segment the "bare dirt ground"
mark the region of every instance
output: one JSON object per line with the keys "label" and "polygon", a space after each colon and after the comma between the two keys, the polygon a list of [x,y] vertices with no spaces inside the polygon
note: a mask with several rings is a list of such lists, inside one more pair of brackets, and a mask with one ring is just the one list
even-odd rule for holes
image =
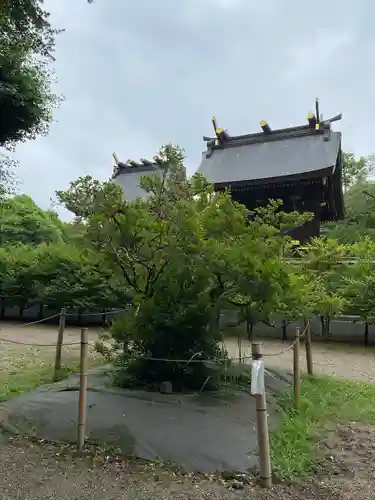
{"label": "bare dirt ground", "polygon": [[[42,346],[54,351],[57,339],[57,333],[58,327],[49,325],[39,324],[27,326],[12,324],[5,322],[0,322],[0,338],[1,351],[8,348],[15,350],[24,349],[23,343],[35,344],[35,347]],[[64,333],[64,343],[68,352],[73,354],[77,352],[79,357],[80,328],[75,327],[66,327]],[[89,329],[89,340],[95,340],[102,329],[93,327]],[[14,344],[6,342],[7,341],[15,342]],[[76,345],[68,345],[73,343]],[[1,340],[5,339],[6,341]]]}
{"label": "bare dirt ground", "polygon": [[328,436],[323,446],[326,452],[326,459],[317,472],[316,478],[307,485],[301,486],[275,485],[272,490],[262,490],[252,481],[225,481],[215,478],[204,478],[191,475],[183,475],[156,465],[125,462],[106,457],[105,453],[97,456],[95,460],[75,457],[55,446],[42,445],[16,440],[2,446],[0,450],[0,458],[2,465],[0,473],[1,500],[44,500],[48,499],[61,500],[115,500],[119,499],[138,500],[196,500],[200,499],[213,500],[223,499],[294,500],[354,500],[373,500],[374,472],[372,464],[375,457],[373,441],[374,431],[365,427],[343,426]]}
{"label": "bare dirt ground", "polygon": [[[276,485],[272,491],[258,489],[251,481],[248,485],[243,482],[224,484],[220,481],[184,476],[146,465],[132,465],[99,459],[94,466],[85,459],[69,456],[62,457],[60,452],[54,447],[14,441],[9,443],[4,437],[0,449],[0,488],[2,500],[39,500],[44,499],[67,500],[127,499],[132,500],[171,499],[192,500],[204,498],[208,500],[241,498],[267,500],[329,499],[334,500],[367,500],[375,498],[375,494],[370,492],[375,486],[375,470],[372,465],[375,459],[374,430],[353,425],[340,427],[331,432],[322,445],[326,458],[321,467],[317,469],[314,481],[304,487]],[[25,346],[0,341],[0,385],[5,374],[12,374],[35,362],[48,364],[53,362],[57,328],[49,326],[11,327],[6,324],[0,324],[0,338],[35,344],[53,344],[49,347]],[[373,349],[350,347],[340,344],[321,344],[314,342],[312,346],[315,372],[373,382],[375,375],[375,360]],[[266,366],[291,372],[292,364],[292,350],[287,351],[279,356],[267,356],[285,350],[291,342],[265,341]],[[64,347],[62,360],[79,361],[79,344]],[[66,328],[64,343],[79,342],[79,328]],[[230,356],[238,357],[237,339],[227,340],[227,345]],[[250,344],[242,341],[242,355],[250,355]],[[89,329],[91,340],[95,340],[99,330]],[[301,368],[305,367],[303,343],[301,349]]]}
{"label": "bare dirt ground", "polygon": [[[52,367],[54,360],[57,338],[57,326],[44,325],[18,326],[0,321],[0,385],[11,375],[23,371],[37,372],[50,370],[52,376]],[[80,329],[67,327],[64,333],[64,344],[62,352],[62,363],[70,366],[75,365],[79,362],[80,350]],[[100,330],[93,328],[89,330],[89,340],[91,344],[97,339]],[[94,361],[100,357],[90,345],[89,351],[90,361]]]}

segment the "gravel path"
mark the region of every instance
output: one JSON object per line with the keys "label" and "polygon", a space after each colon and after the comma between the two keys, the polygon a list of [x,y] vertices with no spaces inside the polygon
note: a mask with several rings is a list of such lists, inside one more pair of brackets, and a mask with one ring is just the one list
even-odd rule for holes
{"label": "gravel path", "polygon": [[[314,369],[316,374],[332,375],[350,379],[354,379],[361,380],[373,383],[375,380],[375,351],[373,347],[366,348],[358,346],[352,346],[340,343],[330,343],[313,341],[312,348]],[[285,342],[272,340],[263,341],[265,357],[265,363],[268,367],[291,373],[293,364],[293,351],[291,348],[279,356],[269,355],[286,350],[292,341]],[[226,343],[229,355],[232,357],[238,357],[238,343],[237,339],[228,339]],[[248,341],[242,340],[242,356],[251,356],[251,346]],[[306,370],[306,366],[304,344],[301,343],[300,353],[301,365],[301,370]]]}
{"label": "gravel path", "polygon": [[[371,382],[375,381],[375,359],[373,346],[367,348],[339,343],[326,343],[313,341],[313,360],[316,373],[340,376],[340,377],[358,379]],[[40,349],[53,359],[55,349],[54,344],[57,334],[57,327],[46,325],[35,325],[27,327],[17,326],[12,328],[8,323],[0,322],[0,337],[20,342],[27,342],[43,344],[52,344],[52,346]],[[264,340],[264,350],[266,357],[266,366],[284,371],[291,371],[293,354],[292,349],[278,356],[267,356],[267,354],[277,353],[287,348],[291,344],[291,340],[285,343],[275,340]],[[0,363],[7,352],[13,353],[23,351],[25,347],[14,344],[0,342],[1,346]],[[64,343],[79,342],[79,328],[72,327],[65,330]],[[238,357],[238,340],[233,338],[226,341],[228,352],[231,357]],[[64,355],[79,357],[79,344],[72,346],[66,346],[63,351]],[[242,340],[242,356],[251,356],[251,346],[248,341]],[[101,328],[89,328],[89,334],[92,341],[96,338]],[[301,345],[301,369],[305,369],[305,358],[303,342]]]}

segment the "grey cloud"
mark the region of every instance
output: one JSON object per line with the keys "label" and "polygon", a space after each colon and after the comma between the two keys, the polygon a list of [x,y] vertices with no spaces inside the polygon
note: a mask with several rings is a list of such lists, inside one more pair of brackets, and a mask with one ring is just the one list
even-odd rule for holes
{"label": "grey cloud", "polygon": [[370,0],[363,0],[356,3],[337,0],[310,3],[293,0],[137,0],[97,0],[93,6],[87,6],[84,0],[64,0],[64,4],[49,0],[53,20],[67,30],[58,39],[56,70],[59,80],[58,88],[67,98],[56,114],[57,123],[52,126],[50,136],[24,145],[17,150],[24,190],[34,196],[37,202],[46,207],[55,189],[61,188],[80,175],[89,173],[104,180],[111,174],[111,154],[114,149],[122,159],[152,156],[161,143],[173,141],[186,148],[189,172],[197,168],[203,146],[202,135],[211,133],[211,116],[216,115],[220,124],[234,133],[247,133],[258,129],[260,119],[265,118],[276,127],[303,123],[307,112],[313,105],[315,96],[319,94],[324,115],[345,112],[341,126],[346,148],[362,154],[371,151],[375,129],[372,118],[373,91],[375,80],[373,61],[375,42],[371,21],[375,8]]}

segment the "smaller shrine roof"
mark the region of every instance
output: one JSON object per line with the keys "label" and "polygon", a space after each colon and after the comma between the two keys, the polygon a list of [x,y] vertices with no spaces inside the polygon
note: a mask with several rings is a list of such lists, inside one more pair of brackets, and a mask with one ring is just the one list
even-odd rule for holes
{"label": "smaller shrine roof", "polygon": [[137,198],[141,198],[145,199],[147,197],[147,193],[140,187],[141,178],[145,175],[161,175],[163,170],[162,168],[164,164],[160,158],[156,157],[151,160],[142,159],[138,162],[128,160],[126,163],[118,161],[116,155],[114,155],[116,164],[114,167],[113,173],[111,178],[114,182],[122,187],[126,201],[130,203]]}

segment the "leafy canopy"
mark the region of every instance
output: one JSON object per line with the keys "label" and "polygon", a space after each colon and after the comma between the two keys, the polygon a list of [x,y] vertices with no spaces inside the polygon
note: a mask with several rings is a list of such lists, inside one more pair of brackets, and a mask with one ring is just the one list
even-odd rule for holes
{"label": "leafy canopy", "polygon": [[193,384],[196,389],[206,380],[208,373],[201,364],[182,365],[151,361],[145,358],[167,358],[188,359],[201,353],[210,358],[217,356],[220,337],[216,322],[222,308],[237,307],[239,311],[247,310],[263,320],[280,311],[298,317],[308,306],[305,297],[313,300],[314,293],[306,294],[310,286],[307,278],[297,276],[292,265],[288,265],[283,259],[284,252],[294,244],[280,235],[280,230],[308,219],[311,215],[283,214],[279,201],[250,213],[245,207],[233,201],[229,192],[214,192],[213,187],[197,174],[188,180],[183,163],[183,150],[168,144],[160,150],[159,156],[164,159],[163,167],[153,175],[146,176],[140,181],[146,195],[128,204],[120,187],[111,182],[99,182],[89,177],[83,177],[72,183],[68,190],[58,192],[58,199],[84,223],[86,241],[89,247],[99,251],[114,274],[119,277],[132,299],[132,306],[112,331],[116,341],[132,341],[133,351],[139,356],[131,364],[132,374],[142,383],[172,380],[180,387]]}

